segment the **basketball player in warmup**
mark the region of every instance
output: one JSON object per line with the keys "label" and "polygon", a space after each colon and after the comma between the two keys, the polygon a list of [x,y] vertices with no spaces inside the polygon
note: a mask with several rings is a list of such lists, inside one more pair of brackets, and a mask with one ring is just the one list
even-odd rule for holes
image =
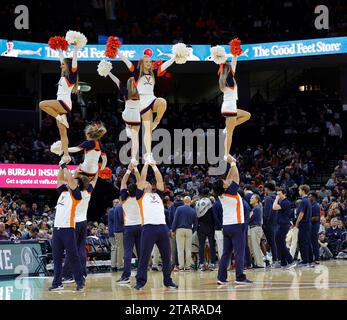
{"label": "basketball player in warmup", "polygon": [[121,184],[121,189],[120,194],[122,202],[124,231],[123,241],[124,249],[124,270],[122,276],[117,282],[119,284],[125,284],[130,283],[131,269],[131,262],[133,250],[135,245],[137,256],[139,260],[140,251],[142,226],[143,220],[140,212],[140,208],[136,198],[137,184],[135,183],[130,183],[127,187],[127,185],[131,172],[135,174],[137,183],[140,181],[140,175],[138,169],[130,163],[128,169],[122,179]]}
{"label": "basketball player in warmup", "polygon": [[250,119],[251,115],[250,113],[241,109],[237,108],[238,93],[238,89],[236,81],[234,76],[235,76],[237,60],[237,56],[232,56],[232,60],[231,63],[227,62],[223,64],[220,64],[218,73],[219,77],[219,87],[223,94],[223,101],[221,111],[222,116],[226,118],[226,136],[224,146],[224,161],[236,160],[230,155],[230,149],[232,144],[232,140],[233,134],[235,127],[242,124]]}
{"label": "basketball player in warmup", "polygon": [[[125,101],[125,109],[122,114],[122,117],[126,125],[127,134],[131,139],[132,144],[131,151],[131,164],[135,166],[139,163],[136,159],[139,148],[139,134],[141,122],[141,118],[140,111],[141,107],[139,95],[136,87],[135,78],[131,77],[127,80],[127,84],[126,88],[122,88],[119,79],[110,72],[109,75],[112,80],[113,80],[121,91],[121,95],[122,94]],[[128,130],[130,130],[130,134],[129,134]]]}
{"label": "basketball player in warmup", "polygon": [[244,262],[246,242],[245,233],[245,228],[246,228],[243,203],[241,196],[238,194],[239,184],[239,173],[235,161],[230,161],[231,167],[225,180],[221,179],[217,180],[214,184],[214,191],[219,198],[223,208],[223,254],[219,265],[218,276],[218,284],[223,285],[228,283],[227,277],[228,279],[227,271],[232,253],[234,251],[235,259],[236,279],[234,284],[241,285],[246,285],[252,283],[251,281],[247,279],[244,273]]}
{"label": "basketball player in warmup", "polygon": [[[159,124],[166,110],[167,104],[166,100],[162,98],[157,98],[154,94],[155,78],[163,75],[165,70],[174,63],[175,59],[174,57],[164,63],[157,69],[153,70],[151,59],[149,56],[145,55],[139,60],[136,70],[134,66],[119,50],[118,54],[119,58],[123,61],[131,72],[133,77],[134,77],[140,100],[141,108],[140,112],[145,130],[144,137],[144,144],[146,149],[146,153],[144,157],[144,161],[154,164],[154,161],[152,151],[152,132]],[[153,121],[153,113],[156,113],[156,117]]]}
{"label": "basketball player in warmup", "polygon": [[40,109],[53,117],[57,120],[57,125],[59,130],[63,153],[63,160],[67,163],[71,161],[68,150],[68,141],[67,130],[69,127],[67,116],[71,112],[72,108],[71,93],[77,92],[78,88],[77,56],[78,47],[74,46],[73,55],[72,59],[68,58],[64,58],[61,50],[59,50],[60,59],[61,77],[58,84],[57,99],[55,100],[45,100],[40,102],[39,105]]}
{"label": "basketball player in warmup", "polygon": [[83,198],[82,193],[88,193],[87,189],[89,184],[89,179],[83,175],[75,179],[71,174],[63,160],[59,162],[60,168],[57,179],[58,183],[58,191],[59,197],[57,202],[53,233],[52,248],[54,268],[54,277],[52,285],[48,290],[53,291],[64,290],[62,283],[62,261],[65,249],[67,255],[68,255],[74,279],[77,285],[76,290],[79,291],[84,291],[84,283],[83,272],[77,250],[75,234],[75,219],[76,211]]}
{"label": "basketball player in warmup", "polygon": [[98,165],[100,157],[102,158],[102,164],[100,169],[103,170],[105,169],[107,162],[106,149],[99,140],[102,138],[107,131],[102,123],[93,123],[88,125],[85,129],[85,135],[87,140],[78,146],[74,147],[68,148],[69,153],[74,153],[84,151],[84,160],[76,172],[76,174],[81,174],[86,176],[92,179],[98,174]]}
{"label": "basketball player in warmup", "polygon": [[[76,242],[77,250],[81,264],[82,270],[85,277],[87,276],[86,263],[86,248],[87,226],[87,213],[91,196],[97,182],[98,176],[97,173],[89,184],[86,192],[82,192],[82,198],[80,204],[77,206],[76,211],[75,220],[76,224],[75,231],[75,238]],[[75,282],[74,281],[71,268],[71,263],[69,254],[66,254],[63,269],[63,279],[62,284]],[[74,176],[74,178],[78,177],[77,169]]]}
{"label": "basketball player in warmup", "polygon": [[164,286],[170,289],[176,289],[179,287],[172,281],[171,274],[171,252],[170,245],[169,230],[166,224],[163,201],[162,201],[164,186],[162,175],[156,165],[151,165],[155,174],[156,184],[156,191],[154,192],[150,183],[146,181],[149,163],[145,163],[141,173],[140,181],[139,181],[136,195],[139,205],[143,223],[141,239],[141,251],[136,278],[137,283],[136,284],[135,289],[139,290],[143,289],[147,281],[147,271],[149,260],[154,244],[156,244],[159,250],[162,260],[163,267],[162,268]]}

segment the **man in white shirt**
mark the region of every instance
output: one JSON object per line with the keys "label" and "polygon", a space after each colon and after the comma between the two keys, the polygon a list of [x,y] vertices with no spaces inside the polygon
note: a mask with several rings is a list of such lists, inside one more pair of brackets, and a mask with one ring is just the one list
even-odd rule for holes
{"label": "man in white shirt", "polygon": [[136,278],[137,283],[136,284],[135,289],[140,290],[144,287],[147,281],[147,271],[149,259],[155,243],[159,250],[162,260],[163,265],[162,270],[164,278],[164,286],[170,289],[176,289],[179,287],[172,281],[171,274],[171,254],[169,230],[166,224],[164,207],[162,199],[164,188],[163,178],[159,170],[155,164],[151,164],[155,175],[156,183],[156,190],[154,193],[152,189],[152,184],[146,181],[149,164],[146,162],[142,170],[139,182],[137,187],[136,198],[138,201],[142,223],[141,250]]}
{"label": "man in white shirt", "polygon": [[339,137],[337,138],[342,139],[342,135],[343,135],[341,127],[338,123],[336,123],[335,119],[330,120],[332,121],[327,122],[327,127],[329,136],[332,137]]}

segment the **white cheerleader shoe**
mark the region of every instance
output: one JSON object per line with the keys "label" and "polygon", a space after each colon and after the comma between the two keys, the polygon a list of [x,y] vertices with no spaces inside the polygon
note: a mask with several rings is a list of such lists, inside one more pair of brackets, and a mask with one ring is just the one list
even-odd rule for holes
{"label": "white cheerleader shoe", "polygon": [[224,159],[225,162],[236,162],[236,159],[234,157],[229,154],[230,155],[225,155],[223,159]]}
{"label": "white cheerleader shoe", "polygon": [[134,158],[132,158],[130,162],[132,165],[136,167],[138,165],[138,161]]}
{"label": "white cheerleader shoe", "polygon": [[71,162],[72,159],[71,158],[68,154],[67,156],[63,156],[61,159],[63,162],[67,164],[67,163]]}
{"label": "white cheerleader shoe", "polygon": [[132,132],[128,125],[126,125],[126,129],[125,127],[127,137],[131,139],[132,135]]}
{"label": "white cheerleader shoe", "polygon": [[144,157],[145,163],[149,164],[150,165],[155,165],[156,163],[153,157],[153,154],[151,153],[147,154]]}
{"label": "white cheerleader shoe", "polygon": [[66,114],[61,114],[63,115],[58,115],[56,118],[58,122],[62,124],[67,128],[69,128],[69,124],[67,120]]}

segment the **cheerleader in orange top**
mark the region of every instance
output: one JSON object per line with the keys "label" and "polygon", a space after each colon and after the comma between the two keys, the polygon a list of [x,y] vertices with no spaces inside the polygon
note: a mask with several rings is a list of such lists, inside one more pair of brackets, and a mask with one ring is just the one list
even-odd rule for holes
{"label": "cheerleader in orange top", "polygon": [[231,43],[232,59],[231,63],[226,62],[227,56],[223,47],[218,46],[211,48],[211,52],[212,60],[219,65],[219,69],[218,73],[219,77],[219,87],[223,94],[223,101],[221,110],[222,116],[224,116],[226,120],[226,136],[224,146],[224,161],[236,161],[230,154],[230,149],[231,147],[233,134],[235,127],[249,120],[251,116],[250,113],[241,109],[237,108],[238,92],[237,84],[235,78],[235,74],[237,61],[237,57],[241,55],[242,51],[239,43],[233,44],[238,39],[234,39]]}
{"label": "cheerleader in orange top", "polygon": [[[85,135],[87,140],[75,147],[68,148],[68,153],[75,153],[83,151],[84,153],[84,161],[80,164],[79,168],[75,172],[75,178],[79,175],[84,175],[92,179],[98,174],[99,168],[99,160],[101,156],[102,162],[100,170],[104,170],[107,164],[106,150],[102,143],[99,140],[104,136],[107,131],[102,123],[90,123],[85,129]],[[62,145],[60,141],[56,141],[51,147],[51,152],[61,156],[62,150]]]}

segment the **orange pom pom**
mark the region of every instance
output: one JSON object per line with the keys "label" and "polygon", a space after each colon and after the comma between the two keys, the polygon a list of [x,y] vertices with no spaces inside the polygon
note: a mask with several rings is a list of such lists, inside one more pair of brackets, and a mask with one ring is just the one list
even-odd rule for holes
{"label": "orange pom pom", "polygon": [[242,51],[241,44],[241,40],[237,38],[233,38],[229,43],[230,47],[230,53],[231,51],[232,55],[237,56],[241,55]]}
{"label": "orange pom pom", "polygon": [[105,56],[109,58],[115,58],[118,52],[118,50],[121,46],[122,44],[119,40],[119,38],[114,36],[110,36],[107,41],[105,53]]}
{"label": "orange pom pom", "polygon": [[112,178],[112,171],[111,169],[107,167],[103,170],[100,169],[101,165],[99,162],[99,166],[98,175],[101,179],[103,179],[107,180]]}
{"label": "orange pom pom", "polygon": [[68,45],[69,45],[67,41],[66,41],[64,37],[58,36],[54,36],[49,39],[48,44],[51,49],[56,50],[60,49],[64,51],[65,51],[68,49]]}

